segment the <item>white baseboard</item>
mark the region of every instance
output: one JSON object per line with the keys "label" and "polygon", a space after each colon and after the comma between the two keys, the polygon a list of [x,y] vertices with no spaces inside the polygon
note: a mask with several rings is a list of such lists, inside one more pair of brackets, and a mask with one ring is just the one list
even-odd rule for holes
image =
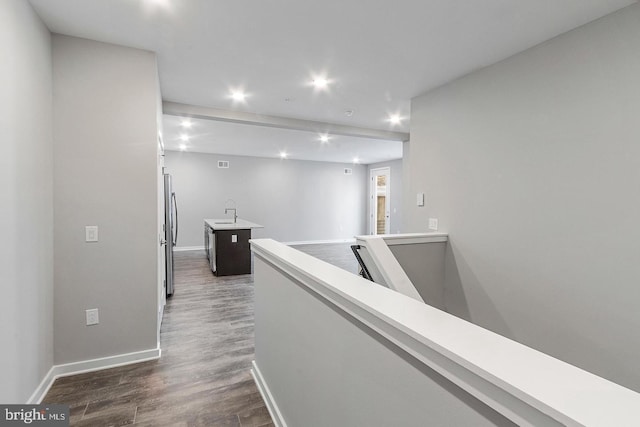
{"label": "white baseboard", "polygon": [[204,246],[185,246],[183,247],[175,247],[172,249],[176,252],[185,251],[187,251],[204,250]]}
{"label": "white baseboard", "polygon": [[287,425],[260,371],[255,360],[252,363],[252,367],[251,372],[255,383],[264,401],[271,416],[273,422],[276,427],[287,427]]}
{"label": "white baseboard", "polygon": [[52,366],[41,382],[26,403],[27,404],[39,404],[47,393],[53,384],[55,380],[54,374],[54,370],[55,366]]}
{"label": "white baseboard", "polygon": [[[321,240],[297,241],[283,242],[283,244],[291,246],[300,245],[326,244],[351,243],[355,243],[355,238],[348,239]],[[204,246],[184,246],[182,247],[175,247],[172,249],[176,252],[186,251],[205,250]]]}
{"label": "white baseboard", "polygon": [[150,349],[137,352],[123,354],[59,365],[54,365],[45,376],[26,404],[39,404],[47,393],[57,378],[116,367],[141,362],[158,359],[161,355],[161,349],[159,348]]}
{"label": "white baseboard", "polygon": [[282,243],[289,246],[302,245],[325,244],[351,243],[355,243],[355,238],[350,239],[346,239],[324,240],[319,240],[303,241],[281,242]]}

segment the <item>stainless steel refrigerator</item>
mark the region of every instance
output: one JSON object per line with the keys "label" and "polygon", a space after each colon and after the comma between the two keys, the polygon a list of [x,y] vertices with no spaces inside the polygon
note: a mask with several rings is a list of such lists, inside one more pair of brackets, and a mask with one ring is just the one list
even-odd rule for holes
{"label": "stainless steel refrigerator", "polygon": [[164,230],[166,273],[165,289],[167,297],[173,295],[174,291],[174,270],[173,249],[177,242],[178,230],[178,214],[175,194],[172,189],[172,178],[170,174],[164,174],[164,197],[165,217]]}

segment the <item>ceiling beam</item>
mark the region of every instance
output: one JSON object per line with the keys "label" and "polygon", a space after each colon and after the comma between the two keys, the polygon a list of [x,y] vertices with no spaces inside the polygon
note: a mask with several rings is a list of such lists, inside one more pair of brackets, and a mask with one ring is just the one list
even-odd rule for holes
{"label": "ceiling beam", "polygon": [[163,101],[163,113],[169,115],[230,122],[244,124],[313,132],[373,139],[405,142],[409,140],[409,133],[389,131],[365,128],[307,120],[265,115],[207,107],[197,106],[167,101]]}

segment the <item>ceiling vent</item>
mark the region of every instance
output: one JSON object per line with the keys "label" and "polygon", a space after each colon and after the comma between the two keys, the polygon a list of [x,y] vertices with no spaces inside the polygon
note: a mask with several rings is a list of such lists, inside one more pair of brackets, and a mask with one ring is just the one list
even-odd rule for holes
{"label": "ceiling vent", "polygon": [[218,163],[218,168],[229,168],[229,161],[219,160]]}
{"label": "ceiling vent", "polygon": [[344,174],[347,175],[352,175],[352,171],[353,172],[351,168],[344,168]]}

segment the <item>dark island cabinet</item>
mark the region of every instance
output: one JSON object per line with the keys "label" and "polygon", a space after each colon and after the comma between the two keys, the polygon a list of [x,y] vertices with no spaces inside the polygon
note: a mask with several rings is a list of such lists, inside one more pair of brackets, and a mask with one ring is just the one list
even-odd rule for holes
{"label": "dark island cabinet", "polygon": [[249,241],[251,237],[251,229],[241,230],[216,230],[215,233],[213,257],[215,255],[215,268],[214,275],[221,276],[251,274],[251,254]]}

